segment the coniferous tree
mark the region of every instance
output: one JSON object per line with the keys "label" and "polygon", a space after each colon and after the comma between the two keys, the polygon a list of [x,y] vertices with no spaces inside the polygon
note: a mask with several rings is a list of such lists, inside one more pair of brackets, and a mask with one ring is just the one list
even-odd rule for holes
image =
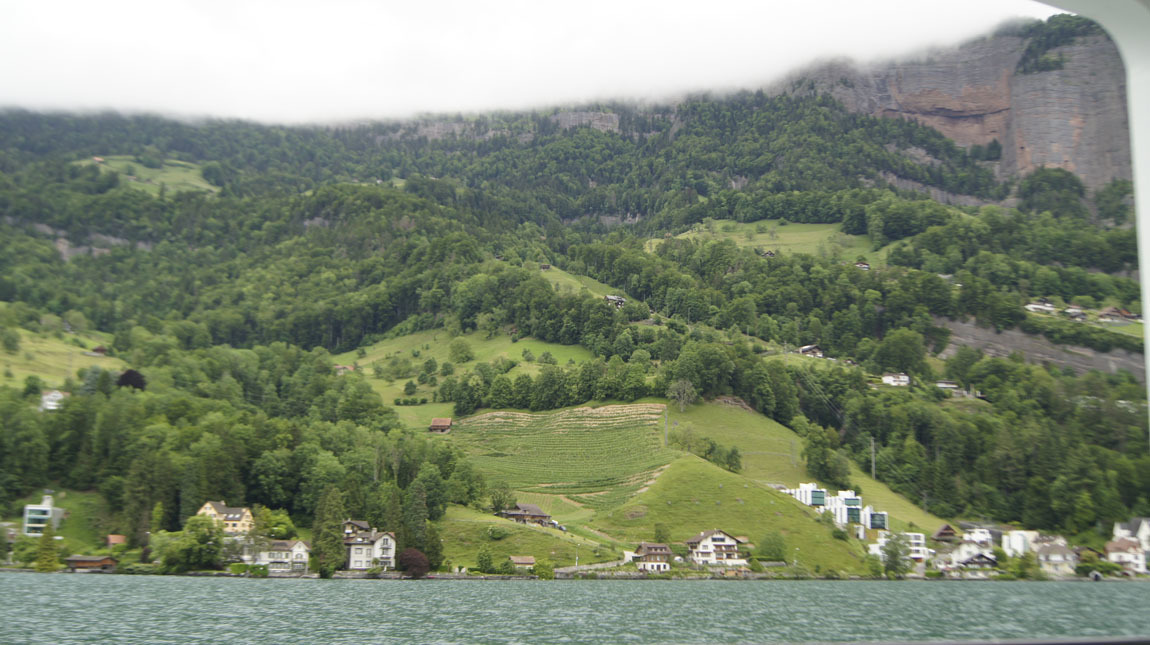
{"label": "coniferous tree", "polygon": [[338,570],[343,567],[346,561],[346,549],[343,542],[342,524],[346,517],[342,492],[333,485],[327,485],[316,507],[313,528],[313,544],[311,558],[312,565],[322,577],[329,578]]}
{"label": "coniferous tree", "polygon": [[38,541],[35,568],[37,572],[54,572],[60,568],[59,557],[59,549],[56,543],[55,536],[55,532],[50,520]]}

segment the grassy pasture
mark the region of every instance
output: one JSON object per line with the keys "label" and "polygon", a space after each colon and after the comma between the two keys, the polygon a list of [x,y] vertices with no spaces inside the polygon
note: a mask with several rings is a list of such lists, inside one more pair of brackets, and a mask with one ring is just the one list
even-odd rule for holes
{"label": "grassy pasture", "polygon": [[[53,495],[53,505],[68,512],[55,535],[62,536],[70,549],[77,553],[89,553],[104,546],[108,528],[101,522],[107,515],[107,509],[103,497],[94,491],[57,490]],[[12,504],[11,508],[17,514],[3,517],[4,521],[13,522],[18,531],[22,525],[22,513],[25,504],[39,504],[42,499],[42,492],[37,490]]]}
{"label": "grassy pasture", "polygon": [[663,406],[658,404],[604,406],[597,408],[582,407],[541,414],[501,411],[478,415],[458,421],[450,437],[467,451],[478,469],[493,478],[506,480],[512,487],[526,492],[565,496],[576,505],[599,509],[616,506],[645,484],[657,469],[673,460],[678,453],[663,447],[661,427]]}
{"label": "grassy pasture", "polygon": [[541,271],[541,275],[561,292],[568,291],[575,293],[586,291],[592,295],[600,298],[608,294],[623,295],[623,292],[586,276],[575,275],[553,266],[549,270]]}
{"label": "grassy pasture", "polygon": [[666,524],[673,542],[682,542],[701,531],[719,528],[733,535],[749,537],[752,543],[759,543],[769,531],[777,531],[785,537],[790,557],[812,569],[817,565],[821,570],[856,571],[862,567],[864,548],[857,540],[836,540],[831,535],[832,526],[817,521],[815,512],[786,495],[743,476],[729,472],[694,456],[684,456],[671,464],[645,492],[640,493],[619,508],[596,515],[594,525],[609,535],[628,542],[653,539],[655,523]]}
{"label": "grassy pasture", "polygon": [[[803,444],[802,439],[790,429],[765,416],[736,407],[717,403],[702,403],[690,407],[680,414],[676,405],[669,406],[669,418],[672,423],[678,422],[681,429],[689,426],[696,435],[709,437],[722,444],[737,446],[742,454],[743,475],[760,483],[777,483],[792,488],[802,482],[813,481],[806,473],[801,455]],[[852,463],[851,481],[860,489],[864,504],[889,513],[893,527],[901,528],[910,523],[932,532],[945,522],[895,492],[884,484],[871,478]]]}
{"label": "grassy pasture", "polygon": [[[488,546],[496,566],[510,555],[532,555],[538,560],[549,559],[557,566],[569,566],[574,564],[577,544],[580,564],[617,560],[621,557],[621,553],[590,539],[568,532],[563,532],[553,528],[519,524],[465,507],[451,506],[437,525],[444,542],[444,556],[455,566],[463,565],[472,568],[476,565],[476,556],[481,546]],[[488,527],[497,527],[507,532],[506,537],[496,540],[488,536]]]}
{"label": "grassy pasture", "polygon": [[[169,194],[182,191],[205,192],[219,192],[218,188],[206,182],[201,175],[201,169],[199,164],[171,159],[164,160],[162,167],[157,169],[149,168],[136,161],[133,155],[112,155],[104,157],[103,169],[120,172],[122,185],[145,191],[154,195],[159,193],[162,183]],[[91,164],[97,163],[90,159],[78,163]],[[135,180],[128,179],[129,175],[136,176]]]}
{"label": "grassy pasture", "polygon": [[19,350],[11,354],[0,350],[0,379],[0,384],[21,388],[27,376],[36,375],[53,387],[60,387],[69,376],[75,379],[77,370],[93,366],[98,366],[108,370],[121,371],[126,365],[119,358],[86,356],[84,352],[92,348],[110,343],[110,335],[92,332],[81,334],[61,333],[60,337],[47,333],[34,333],[19,327],[21,340]]}
{"label": "grassy pasture", "polygon": [[[678,239],[717,240],[733,240],[739,247],[769,250],[779,253],[802,253],[829,258],[838,257],[844,261],[855,261],[858,256],[864,256],[871,265],[885,265],[886,248],[873,252],[871,241],[864,235],[847,235],[842,233],[840,223],[822,224],[794,223],[779,225],[779,220],[766,220],[750,223],[744,223],[727,220],[714,220],[694,225],[693,230],[677,235]],[[653,251],[662,240],[653,238],[646,243],[647,251]]]}
{"label": "grassy pasture", "polygon": [[[441,364],[448,361],[448,347],[452,339],[443,329],[423,331],[385,340],[363,348],[366,354],[360,358],[355,350],[334,356],[335,364],[358,366],[387,405],[392,405],[395,398],[410,398],[402,392],[407,380],[415,381],[421,365],[431,357]],[[580,362],[592,358],[591,352],[580,346],[549,343],[530,338],[523,338],[514,343],[509,336],[501,334],[489,339],[482,331],[462,336],[473,349],[475,360],[454,366],[456,374],[469,370],[477,363],[490,361],[500,357],[516,360],[520,363],[507,374],[512,380],[521,373],[536,375],[542,367],[538,362],[528,363],[522,360],[522,352],[528,348],[537,358],[548,350],[562,366],[569,360]],[[429,403],[415,406],[394,406],[401,420],[408,427],[426,427],[433,417],[452,417],[452,403],[431,403],[435,387],[417,384],[416,398],[428,398]],[[376,361],[383,363],[393,356],[407,357],[414,367],[410,378],[400,378],[393,381],[374,379],[371,367]]]}

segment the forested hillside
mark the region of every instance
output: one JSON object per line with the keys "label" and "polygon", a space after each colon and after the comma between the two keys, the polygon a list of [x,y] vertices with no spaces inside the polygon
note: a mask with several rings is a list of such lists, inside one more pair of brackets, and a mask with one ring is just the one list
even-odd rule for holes
{"label": "forested hillside", "polygon": [[[22,354],[18,329],[48,337],[81,327],[111,334],[110,350],[143,379],[90,367],[54,385],[73,393],[56,413],[35,410],[43,382],[6,377],[0,398],[0,506],[50,483],[100,492],[110,509],[107,527],[142,541],[147,530],[174,530],[207,498],[284,508],[305,526],[328,484],[343,489],[350,514],[403,530],[405,543],[433,549],[426,521],[439,519],[448,503],[478,503],[491,482],[456,443],[426,440],[420,428],[405,428],[371,386],[372,379],[407,380],[462,417],[482,408],[542,411],[594,401],[733,396],[803,436],[807,472],[831,486],[850,486],[850,460],[869,469],[871,441],[876,443],[877,478],[939,517],[984,516],[1083,535],[1133,513],[1150,515],[1150,466],[1144,389],[1132,374],[1075,373],[962,348],[946,362],[935,356],[949,344],[935,317],[965,318],[1104,352],[1114,347],[1142,352],[1141,337],[1094,323],[1026,313],[1030,299],[1141,313],[1134,232],[1128,222],[1130,183],[1120,178],[1091,195],[1071,172],[1043,169],[1015,181],[997,182],[986,149],[967,150],[915,122],[854,115],[827,97],[771,97],[746,91],[728,97],[694,96],[674,106],[595,105],[584,110],[613,116],[604,127],[570,126],[561,112],[509,113],[425,122],[293,128],[238,122],[187,123],[145,116],[0,113],[0,296],[5,358]],[[595,358],[508,375],[518,360],[475,361],[461,342],[457,360],[441,365],[412,353],[338,376],[331,356],[431,328],[452,337],[506,335],[586,348]],[[718,221],[757,222],[783,236],[789,223],[829,223],[885,252],[886,265],[863,266],[833,246],[813,255],[741,247],[732,240],[676,238],[679,233]],[[619,309],[589,293],[555,288],[544,276],[547,264],[601,281],[628,299]],[[169,191],[159,171],[146,180],[129,165],[160,170],[172,159],[197,169],[211,190]],[[890,175],[993,202],[980,208],[948,206],[886,184]],[[736,471],[729,448],[704,440],[679,446]],[[878,376],[891,371],[911,374],[912,388],[877,388]],[[787,357],[797,346],[815,344],[836,361]],[[933,384],[950,378],[978,397],[949,398]]]}

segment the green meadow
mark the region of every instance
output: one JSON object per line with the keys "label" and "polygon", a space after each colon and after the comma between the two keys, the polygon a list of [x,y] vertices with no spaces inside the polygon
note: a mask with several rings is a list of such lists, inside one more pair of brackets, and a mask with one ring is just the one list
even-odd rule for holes
{"label": "green meadow", "polygon": [[[201,168],[199,164],[171,159],[164,160],[161,168],[149,168],[140,163],[131,155],[111,155],[103,157],[104,161],[100,164],[103,169],[120,173],[122,185],[145,191],[154,195],[158,194],[163,184],[168,194],[185,191],[218,193],[218,188],[205,181],[201,174]],[[90,159],[79,163],[90,164],[97,163]],[[127,177],[134,176],[134,180]]]}
{"label": "green meadow", "polygon": [[36,375],[51,387],[61,387],[69,376],[75,380],[78,369],[94,366],[117,371],[124,369],[125,365],[122,360],[112,357],[89,356],[84,353],[97,346],[110,344],[111,335],[96,333],[75,334],[63,333],[36,333],[20,328],[15,328],[20,335],[20,347],[15,353],[9,353],[0,349],[1,384],[22,388],[24,381],[30,375]]}
{"label": "green meadow", "polygon": [[[841,232],[841,225],[837,223],[827,224],[794,223],[780,224],[780,220],[765,220],[749,223],[736,222],[732,220],[709,220],[697,224],[689,231],[676,236],[680,239],[711,240],[731,240],[741,247],[786,254],[801,253],[853,262],[860,256],[873,265],[881,266],[885,264],[886,248],[874,252],[870,239],[864,235],[848,235]],[[646,243],[647,251],[653,251],[662,240],[653,238]]]}

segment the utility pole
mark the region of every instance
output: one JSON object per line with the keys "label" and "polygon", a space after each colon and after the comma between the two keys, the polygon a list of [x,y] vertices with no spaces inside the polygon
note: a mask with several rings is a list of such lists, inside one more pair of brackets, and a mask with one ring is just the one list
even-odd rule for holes
{"label": "utility pole", "polygon": [[875,455],[874,439],[872,435],[870,438],[871,456],[871,471],[871,475],[872,479],[876,479]]}
{"label": "utility pole", "polygon": [[664,414],[665,412],[665,428],[664,447],[668,447],[669,443],[668,416],[668,410],[665,406]]}

